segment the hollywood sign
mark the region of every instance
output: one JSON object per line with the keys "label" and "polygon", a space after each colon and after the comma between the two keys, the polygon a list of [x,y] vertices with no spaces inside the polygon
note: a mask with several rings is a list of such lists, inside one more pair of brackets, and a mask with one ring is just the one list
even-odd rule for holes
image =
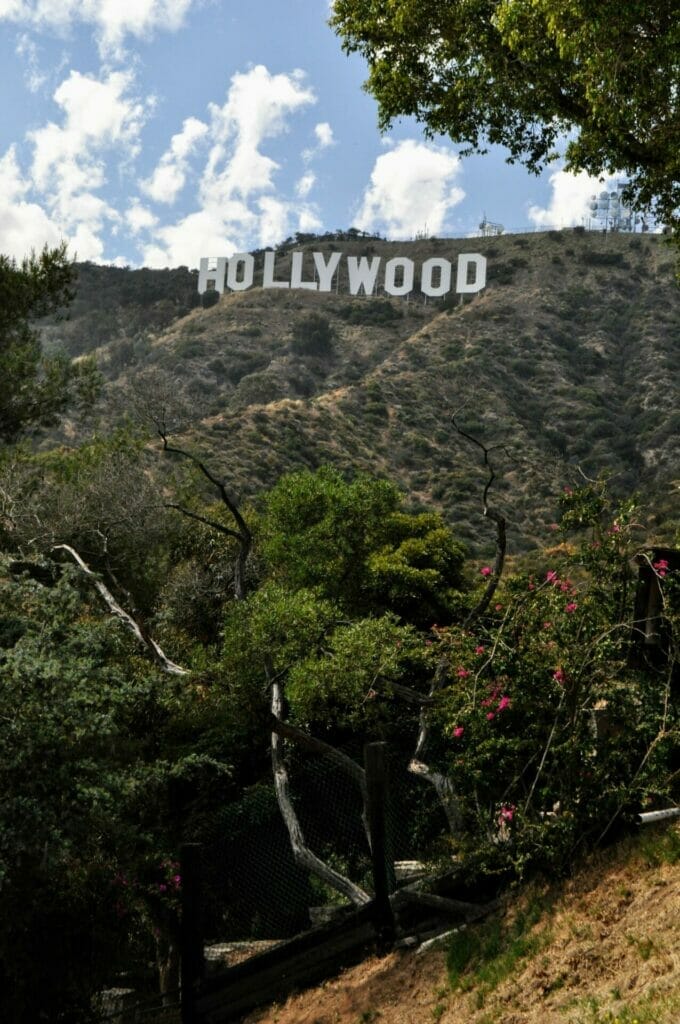
{"label": "hollywood sign", "polygon": [[[346,272],[350,295],[373,294],[380,285],[386,294],[397,297],[407,295],[413,291],[417,281],[421,292],[430,297],[443,297],[451,291],[454,280],[454,265],[446,258],[431,258],[423,261],[418,270],[414,260],[399,256],[383,261],[381,256],[363,257],[346,256]],[[344,255],[340,252],[332,252],[327,258],[320,252],[312,252],[314,268],[313,278],[303,276],[303,252],[297,251],[291,253],[290,275],[288,279],[278,279],[276,275],[274,251],[265,251],[261,285],[265,289],[304,289],[330,293],[339,279],[339,269]],[[226,290],[237,292],[246,290],[254,285],[255,273],[255,260],[251,253],[238,253],[229,258],[200,259],[198,293],[213,289],[222,294]],[[484,288],[486,283],[486,258],[477,252],[458,255],[455,270],[455,291],[460,294],[473,294]]]}

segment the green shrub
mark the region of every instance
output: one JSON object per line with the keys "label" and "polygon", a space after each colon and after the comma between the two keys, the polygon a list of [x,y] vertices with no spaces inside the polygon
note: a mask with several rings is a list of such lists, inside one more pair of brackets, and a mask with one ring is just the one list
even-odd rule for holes
{"label": "green shrub", "polygon": [[358,301],[341,306],[337,311],[337,315],[342,319],[352,324],[382,326],[391,324],[396,320],[403,319],[403,312],[387,299],[370,298],[362,301]]}
{"label": "green shrub", "polygon": [[312,355],[322,357],[330,355],[333,351],[334,331],[330,321],[322,315],[317,313],[312,313],[298,320],[293,326],[291,348],[296,354],[305,355]]}

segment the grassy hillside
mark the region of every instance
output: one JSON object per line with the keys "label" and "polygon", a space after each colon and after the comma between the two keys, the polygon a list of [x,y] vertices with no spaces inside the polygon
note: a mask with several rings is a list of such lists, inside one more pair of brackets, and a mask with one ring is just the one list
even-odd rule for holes
{"label": "grassy hillside", "polygon": [[[481,251],[488,257],[488,288],[462,305],[411,295],[409,299],[350,297],[343,277],[337,294],[256,289],[223,297],[214,308],[187,311],[194,277],[185,268],[165,274],[166,296],[144,305],[139,302],[143,271],[97,270],[121,275],[127,290],[115,307],[113,284],[106,294],[115,335],[92,346],[112,388],[126,387],[152,368],[169,376],[189,399],[193,414],[184,439],[210,455],[241,497],[252,495],[290,468],[331,462],[347,470],[364,469],[396,479],[418,504],[441,507],[466,539],[485,546],[479,515],[483,474],[477,451],[459,438],[449,423],[452,410],[459,410],[462,425],[488,443],[502,444],[495,457],[502,474],[495,498],[509,518],[511,543],[516,551],[547,541],[559,489],[580,467],[590,476],[609,469],[619,491],[641,490],[650,501],[651,530],[667,540],[673,536],[680,479],[680,407],[677,368],[680,351],[680,298],[672,252],[659,237],[586,233],[579,230],[484,239],[424,240],[411,243],[318,240],[306,246],[308,264],[313,250],[413,258]],[[84,350],[81,319],[90,322],[98,292],[89,283],[91,299],[78,299],[69,323],[49,327],[50,340],[80,338],[77,348]],[[285,278],[290,265],[290,249],[277,256],[277,276]]]}
{"label": "grassy hillside", "polygon": [[680,969],[676,952],[680,914],[680,834],[676,827],[622,842],[618,847],[598,853],[571,879],[555,886],[536,884],[511,895],[499,917],[483,925],[469,927],[436,949],[420,954],[399,951],[385,958],[370,960],[315,989],[292,997],[286,1004],[257,1011],[248,1017],[247,1024],[475,1024],[675,1024],[680,1017]]}

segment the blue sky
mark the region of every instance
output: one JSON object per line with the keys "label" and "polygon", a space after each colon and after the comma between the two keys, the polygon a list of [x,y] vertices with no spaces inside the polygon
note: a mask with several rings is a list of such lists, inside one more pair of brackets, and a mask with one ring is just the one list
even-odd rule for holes
{"label": "blue sky", "polygon": [[440,236],[474,234],[483,214],[513,230],[583,223],[589,197],[604,185],[553,168],[538,179],[505,163],[502,150],[462,160],[449,139],[426,141],[417,123],[405,119],[384,137],[376,130],[376,102],[360,88],[367,72],[360,58],[346,56],[328,25],[329,0],[0,0],[0,252],[20,258],[32,248],[65,240],[79,259],[133,266],[196,266],[200,256],[218,256],[276,243],[296,231],[323,231],[354,226],[405,240],[423,231]]}

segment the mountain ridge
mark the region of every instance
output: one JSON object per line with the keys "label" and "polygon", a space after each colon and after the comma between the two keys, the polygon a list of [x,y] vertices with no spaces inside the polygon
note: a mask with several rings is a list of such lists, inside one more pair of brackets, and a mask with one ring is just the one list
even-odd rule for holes
{"label": "mountain ridge", "polygon": [[[383,296],[349,296],[341,268],[337,293],[259,288],[224,295],[212,308],[186,308],[199,297],[189,289],[197,274],[184,268],[164,272],[167,294],[151,303],[146,325],[134,304],[118,304],[114,337],[97,339],[96,354],[111,391],[122,391],[156,373],[174,381],[194,410],[183,439],[210,457],[241,499],[251,498],[290,469],[330,462],[347,472],[366,470],[394,478],[419,505],[441,508],[470,544],[485,547],[479,535],[482,491],[486,476],[477,451],[455,433],[449,418],[458,409],[464,429],[487,444],[499,445],[493,458],[499,474],[490,498],[508,517],[512,545],[517,551],[547,542],[559,489],[582,469],[589,477],[609,469],[620,492],[640,490],[654,502],[648,523],[653,534],[667,537],[677,527],[676,495],[680,470],[680,397],[675,369],[680,353],[680,297],[672,254],[658,236],[590,233],[578,229],[540,234],[452,240],[428,239],[400,243],[369,239],[337,241],[323,237],[277,251],[277,275],[286,278],[294,251],[302,251],[306,275],[315,251],[423,259],[477,251],[487,256],[487,289],[463,301],[454,293],[437,302],[415,291],[407,300]],[[88,352],[77,323],[92,314],[76,303],[70,322],[48,325],[49,342]],[[153,283],[153,272],[127,271],[141,276]],[[168,285],[175,274],[176,296]]]}

